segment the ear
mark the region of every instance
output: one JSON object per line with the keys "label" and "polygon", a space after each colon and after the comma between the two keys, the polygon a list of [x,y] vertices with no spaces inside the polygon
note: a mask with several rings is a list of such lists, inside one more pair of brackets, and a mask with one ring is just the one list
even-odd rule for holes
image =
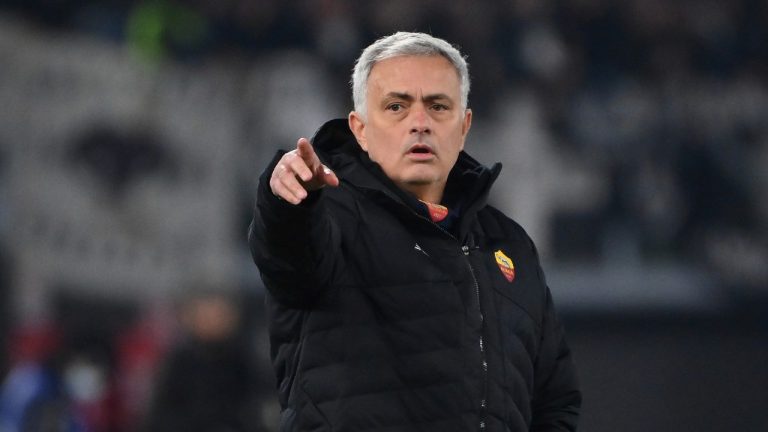
{"label": "ear", "polygon": [[463,150],[465,140],[468,133],[470,129],[472,121],[472,109],[466,109],[465,112],[464,117],[462,121],[462,144],[461,149]]}
{"label": "ear", "polygon": [[362,149],[367,152],[368,150],[367,140],[365,134],[365,123],[361,115],[355,111],[351,111],[348,117],[348,121],[349,127]]}

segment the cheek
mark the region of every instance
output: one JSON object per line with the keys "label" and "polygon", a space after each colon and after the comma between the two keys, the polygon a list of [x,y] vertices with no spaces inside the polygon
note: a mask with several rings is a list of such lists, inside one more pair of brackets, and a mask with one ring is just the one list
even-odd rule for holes
{"label": "cheek", "polygon": [[396,158],[398,152],[396,148],[397,147],[393,136],[384,130],[378,130],[371,134],[369,140],[369,157],[382,165],[393,162]]}
{"label": "cheek", "polygon": [[397,162],[396,154],[391,148],[384,146],[380,146],[376,148],[375,156],[374,154],[375,159],[382,167],[386,168],[394,166]]}

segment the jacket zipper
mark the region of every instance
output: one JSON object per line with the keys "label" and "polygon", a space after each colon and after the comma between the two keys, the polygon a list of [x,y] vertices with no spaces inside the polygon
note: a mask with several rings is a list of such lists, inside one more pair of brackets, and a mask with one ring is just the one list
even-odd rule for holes
{"label": "jacket zipper", "polygon": [[[476,296],[478,303],[478,309],[481,329],[479,341],[479,345],[483,375],[483,388],[480,406],[480,418],[479,427],[481,431],[484,431],[486,427],[485,419],[487,404],[488,365],[484,342],[484,327],[485,321],[482,309],[480,295],[479,284],[476,278],[474,268],[467,257],[467,263],[474,282]],[[462,250],[465,256],[469,257],[470,253],[470,247],[466,245],[462,246]]]}
{"label": "jacket zipper", "polygon": [[[485,431],[486,427],[485,419],[487,406],[488,367],[484,339],[484,332],[485,322],[484,315],[481,304],[479,284],[476,277],[474,269],[469,259],[470,249],[469,245],[462,245],[461,250],[464,255],[474,283],[480,321],[480,330],[479,347],[481,359],[481,366],[483,373],[482,383],[483,387],[480,404],[479,427],[479,431]],[[427,221],[458,243],[459,241],[455,236],[430,219],[424,216],[414,212],[416,216]]]}

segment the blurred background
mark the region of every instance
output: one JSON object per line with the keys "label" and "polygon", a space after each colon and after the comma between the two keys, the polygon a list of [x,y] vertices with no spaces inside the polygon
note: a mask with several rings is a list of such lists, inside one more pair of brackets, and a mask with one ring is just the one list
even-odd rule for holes
{"label": "blurred background", "polygon": [[258,176],[276,149],[292,147],[299,136],[309,136],[327,119],[345,116],[352,107],[348,79],[355,58],[372,40],[398,30],[425,31],[456,44],[467,54],[473,79],[470,105],[476,115],[466,148],[481,162],[505,164],[491,201],[522,224],[536,242],[576,359],[584,391],[582,431],[768,431],[768,2],[755,0],[509,0],[505,1],[201,0],[0,0],[0,400],[0,431],[275,431],[278,417],[263,311],[263,287],[248,252],[245,237]]}

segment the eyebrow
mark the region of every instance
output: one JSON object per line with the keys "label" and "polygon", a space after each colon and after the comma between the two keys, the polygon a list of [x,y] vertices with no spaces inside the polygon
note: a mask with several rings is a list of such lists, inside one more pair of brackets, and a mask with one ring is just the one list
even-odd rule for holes
{"label": "eyebrow", "polygon": [[[412,95],[408,93],[398,92],[390,92],[385,96],[385,100],[392,99],[400,99],[408,101],[414,101],[416,98]],[[430,94],[426,95],[422,98],[422,101],[429,102],[440,100],[445,100],[452,101],[451,97],[446,94],[442,93],[438,93],[434,94]]]}

